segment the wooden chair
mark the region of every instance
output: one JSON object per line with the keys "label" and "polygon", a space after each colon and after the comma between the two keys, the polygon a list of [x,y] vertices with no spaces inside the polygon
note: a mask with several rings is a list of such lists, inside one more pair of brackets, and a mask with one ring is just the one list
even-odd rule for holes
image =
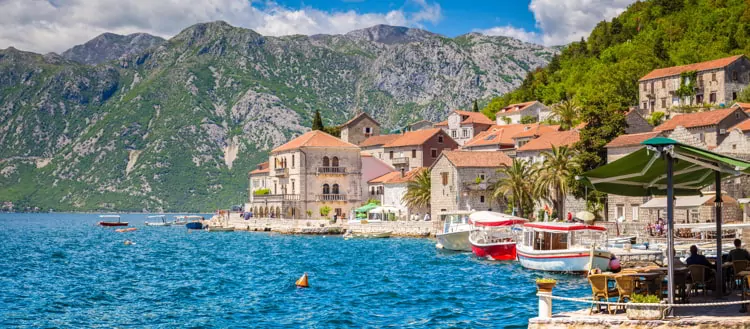
{"label": "wooden chair", "polygon": [[732,262],[733,274],[733,288],[735,289],[741,285],[744,278],[744,276],[738,274],[740,273],[747,270],[749,262],[746,260],[738,260]]}
{"label": "wooden chair", "polygon": [[[588,275],[588,279],[591,285],[592,291],[592,299],[595,301],[601,301],[602,299],[607,302],[609,302],[610,297],[615,297],[618,295],[615,293],[613,294],[608,288],[608,280],[609,276],[602,274],[596,274],[592,275]],[[601,305],[597,304],[592,304],[592,308],[590,310],[590,314],[593,314],[594,307],[598,307],[598,311],[601,312]],[[608,311],[611,315],[612,311],[609,305],[606,305]]]}
{"label": "wooden chair", "polygon": [[[619,297],[618,298],[618,303],[624,303],[626,298],[628,302],[631,300],[631,296],[634,292],[635,288],[635,283],[636,281],[634,277],[630,276],[616,276],[615,279]],[[622,309],[625,310],[625,308],[623,305]]]}
{"label": "wooden chair", "polygon": [[698,289],[703,289],[703,295],[705,296],[709,287],[708,283],[712,281],[706,281],[706,276],[705,272],[709,269],[702,265],[689,265],[688,269],[691,275],[692,289],[696,295]]}

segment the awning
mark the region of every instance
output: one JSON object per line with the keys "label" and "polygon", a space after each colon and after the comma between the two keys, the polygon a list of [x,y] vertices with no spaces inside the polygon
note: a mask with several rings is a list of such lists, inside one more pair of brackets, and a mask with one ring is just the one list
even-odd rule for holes
{"label": "awning", "polygon": [[657,137],[642,142],[645,147],[611,163],[591,170],[583,174],[580,179],[598,191],[617,195],[632,196],[666,195],[666,172],[667,162],[664,157],[664,153],[669,153],[675,160],[673,167],[674,195],[701,195],[700,189],[715,182],[714,171],[720,171],[722,178],[729,176],[750,173],[750,163],[727,156],[679,143],[671,139],[662,137]]}
{"label": "awning", "polygon": [[486,226],[490,227],[495,226],[509,226],[519,224],[523,224],[527,222],[526,219],[502,213],[486,211],[480,211],[472,213],[469,217],[470,222],[476,226]]}
{"label": "awning", "polygon": [[387,212],[393,213],[397,213],[400,211],[405,211],[405,209],[401,209],[397,207],[387,206],[377,206],[368,211],[370,213],[389,213]]}
{"label": "awning", "polygon": [[369,204],[362,206],[356,209],[355,208],[355,212],[361,213],[365,213],[374,208],[378,207],[378,205],[374,203],[369,203]]}
{"label": "awning", "polygon": [[[715,196],[711,194],[700,196],[701,195],[685,196],[680,196],[675,198],[675,209],[685,209],[696,208],[701,206],[705,204]],[[667,205],[665,197],[657,197],[659,198],[654,198],[645,203],[640,206],[640,208],[645,209],[665,209]]]}

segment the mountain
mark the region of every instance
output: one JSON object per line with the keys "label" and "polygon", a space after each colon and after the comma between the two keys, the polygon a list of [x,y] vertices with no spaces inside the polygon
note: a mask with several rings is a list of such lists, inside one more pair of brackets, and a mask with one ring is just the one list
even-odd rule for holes
{"label": "mountain", "polygon": [[63,58],[85,64],[97,64],[118,59],[124,56],[138,53],[155,46],[160,45],[166,41],[159,37],[144,33],[137,33],[124,36],[111,33],[104,33],[81,45],[77,45],[69,49],[62,53]]}
{"label": "mountain", "polygon": [[[320,110],[327,125],[340,124],[361,109],[371,114],[390,130],[424,118],[438,121],[450,110],[515,89],[529,70],[545,65],[556,51],[508,38],[472,34],[449,38],[421,30],[396,27],[378,26],[341,35],[270,37],[220,22],[193,25],[160,45],[121,55],[117,59],[90,65],[52,54],[44,56],[12,49],[0,50],[0,153],[0,200],[58,210],[205,211],[243,202],[247,194],[247,172],[264,159],[270,149],[308,130],[314,110]],[[93,51],[87,58],[104,58]]]}

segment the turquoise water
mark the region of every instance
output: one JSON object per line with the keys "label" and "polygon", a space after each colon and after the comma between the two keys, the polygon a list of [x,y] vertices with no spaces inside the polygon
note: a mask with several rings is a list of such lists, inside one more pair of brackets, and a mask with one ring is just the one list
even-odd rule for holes
{"label": "turquoise water", "polygon": [[[528,318],[537,315],[537,300],[533,280],[543,274],[522,269],[517,263],[503,263],[478,260],[467,254],[442,252],[434,249],[434,241],[425,239],[344,240],[338,237],[280,235],[271,233],[237,232],[230,233],[188,232],[182,227],[143,227],[144,215],[123,215],[123,219],[140,230],[129,233],[117,233],[112,229],[96,227],[97,215],[61,214],[0,214],[0,239],[4,255],[0,261],[0,327],[46,327],[221,328],[242,327],[265,328],[297,327],[316,328],[378,327],[435,328],[471,328],[526,327]],[[560,281],[554,292],[571,296],[586,296],[591,292],[582,276],[551,275]],[[293,283],[304,271],[309,273],[311,289],[297,289]],[[555,302],[554,312],[583,307]],[[124,239],[135,241],[136,245],[124,246]]]}

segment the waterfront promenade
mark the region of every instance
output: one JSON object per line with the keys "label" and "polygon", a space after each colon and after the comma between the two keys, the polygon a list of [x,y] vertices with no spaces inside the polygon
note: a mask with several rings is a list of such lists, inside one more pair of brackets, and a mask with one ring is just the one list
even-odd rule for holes
{"label": "waterfront promenade", "polygon": [[277,232],[287,234],[342,234],[346,231],[350,231],[362,233],[391,232],[391,236],[408,237],[434,237],[438,229],[440,224],[434,221],[395,221],[359,223],[350,223],[345,220],[340,220],[335,223],[329,220],[321,219],[291,219],[269,218],[250,218],[246,220],[241,217],[239,213],[230,213],[228,219],[223,222],[219,221],[220,225],[234,227],[235,230],[258,231],[266,231]]}

